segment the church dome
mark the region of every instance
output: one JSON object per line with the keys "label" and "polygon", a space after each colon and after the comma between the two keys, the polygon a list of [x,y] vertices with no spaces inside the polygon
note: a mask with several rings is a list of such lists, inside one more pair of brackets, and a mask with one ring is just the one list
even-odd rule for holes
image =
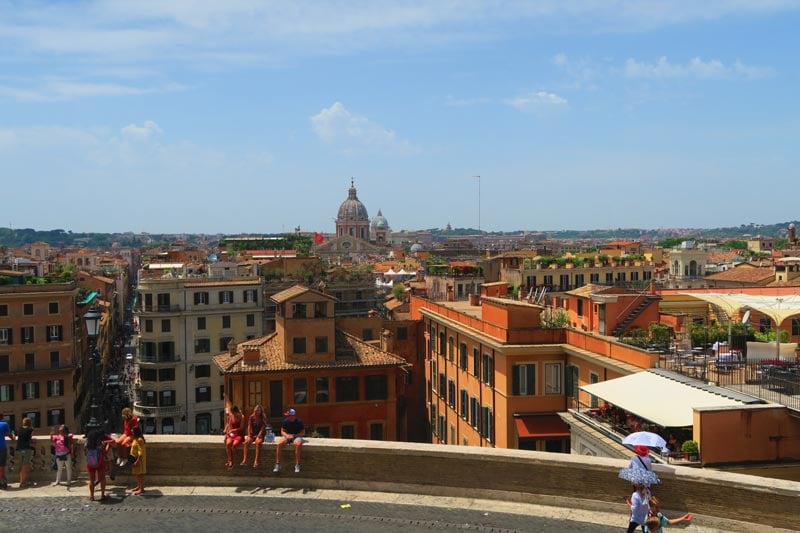
{"label": "church dome", "polygon": [[388,222],[386,218],[382,214],[380,208],[376,216],[372,221],[372,227],[376,229],[384,229],[388,227]]}
{"label": "church dome", "polygon": [[423,248],[422,244],[418,243],[416,243],[411,246],[410,251],[413,253],[415,253],[423,250]]}
{"label": "church dome", "polygon": [[369,221],[368,213],[364,205],[357,197],[356,189],[351,179],[351,186],[349,189],[348,197],[341,205],[339,209],[337,219],[340,221]]}

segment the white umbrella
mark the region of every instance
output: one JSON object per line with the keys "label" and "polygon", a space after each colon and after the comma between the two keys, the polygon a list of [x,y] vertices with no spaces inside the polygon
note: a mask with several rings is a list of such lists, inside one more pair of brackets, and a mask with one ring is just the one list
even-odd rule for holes
{"label": "white umbrella", "polygon": [[621,443],[634,446],[637,445],[642,445],[650,447],[662,448],[666,446],[666,442],[664,438],[657,434],[651,432],[641,431],[632,433],[625,437]]}

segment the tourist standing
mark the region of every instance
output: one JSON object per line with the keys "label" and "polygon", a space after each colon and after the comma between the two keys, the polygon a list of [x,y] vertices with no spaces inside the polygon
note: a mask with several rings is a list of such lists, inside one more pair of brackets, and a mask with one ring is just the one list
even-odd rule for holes
{"label": "tourist standing", "polygon": [[3,413],[0,413],[0,489],[4,489],[7,488],[7,481],[5,476],[5,472],[7,461],[7,448],[6,439],[7,435],[13,441],[15,438],[8,423],[4,421],[4,417]]}
{"label": "tourist standing", "polygon": [[32,462],[34,450],[33,441],[33,429],[30,417],[26,417],[22,421],[22,425],[17,432],[17,443],[16,452],[20,462],[20,479],[19,484],[20,488],[24,488],[28,484],[27,480]]}
{"label": "tourist standing", "polygon": [[131,444],[130,455],[136,459],[133,464],[131,473],[137,478],[137,486],[132,490],[132,494],[137,495],[141,495],[144,491],[144,477],[147,472],[147,456],[146,443],[141,428],[138,426],[133,429],[133,440]]}
{"label": "tourist standing", "polygon": [[62,469],[66,469],[66,483],[67,489],[69,492],[72,479],[72,463],[71,458],[73,454],[74,446],[74,437],[66,426],[61,424],[56,433],[51,432],[50,437],[55,449],[55,453],[57,469],[55,482],[52,484],[55,486],[60,484]]}

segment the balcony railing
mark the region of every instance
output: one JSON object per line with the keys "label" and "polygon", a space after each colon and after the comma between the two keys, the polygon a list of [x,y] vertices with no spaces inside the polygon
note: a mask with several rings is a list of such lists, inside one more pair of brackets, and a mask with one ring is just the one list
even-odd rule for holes
{"label": "balcony railing", "polygon": [[182,405],[166,406],[161,406],[163,407],[146,405],[139,402],[134,402],[134,414],[138,417],[152,418],[175,417],[184,415],[184,410]]}
{"label": "balcony railing", "polygon": [[176,363],[181,361],[181,356],[179,355],[168,356],[162,355],[158,356],[152,355],[142,355],[140,354],[135,357],[138,363],[150,364],[169,363]]}
{"label": "balcony railing", "polygon": [[140,305],[133,311],[138,312],[178,312],[182,311],[182,306],[178,305]]}

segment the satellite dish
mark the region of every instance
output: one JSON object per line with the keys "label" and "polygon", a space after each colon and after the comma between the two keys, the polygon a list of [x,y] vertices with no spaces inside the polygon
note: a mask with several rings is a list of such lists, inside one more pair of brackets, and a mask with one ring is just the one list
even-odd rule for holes
{"label": "satellite dish", "polygon": [[748,310],[746,310],[742,318],[741,322],[744,324],[748,324],[750,318],[751,312],[748,308]]}

